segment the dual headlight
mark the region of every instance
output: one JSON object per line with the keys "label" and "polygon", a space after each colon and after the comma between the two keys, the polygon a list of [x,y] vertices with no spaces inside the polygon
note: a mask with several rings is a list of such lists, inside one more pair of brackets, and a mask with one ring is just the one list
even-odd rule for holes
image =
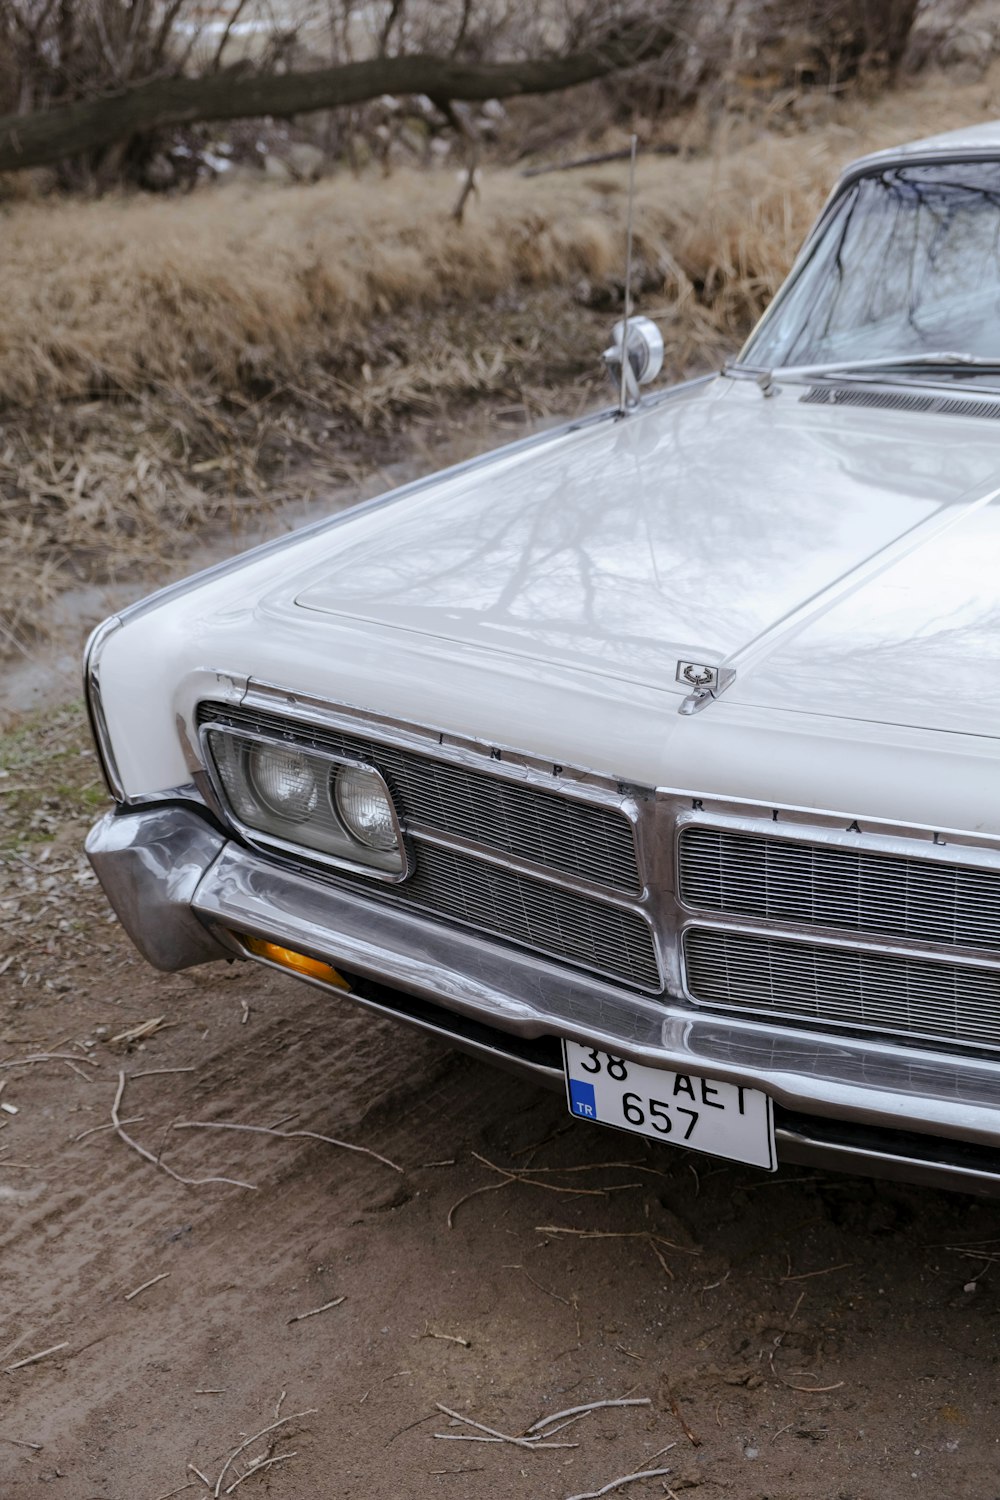
{"label": "dual headlight", "polygon": [[223,792],[236,819],[249,830],[284,845],[313,850],[341,862],[399,878],[406,872],[406,859],[400,827],[389,789],[380,773],[371,767],[273,741],[245,736],[227,730],[211,728],[206,733],[208,749]]}

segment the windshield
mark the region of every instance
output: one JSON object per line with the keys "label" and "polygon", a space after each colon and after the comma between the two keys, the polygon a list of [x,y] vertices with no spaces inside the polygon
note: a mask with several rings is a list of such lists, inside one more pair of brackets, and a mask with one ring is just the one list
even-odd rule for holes
{"label": "windshield", "polygon": [[742,361],[766,368],[898,358],[905,361],[943,350],[1000,361],[1000,162],[984,162],[894,167],[856,181],[839,199],[816,246],[773,312],[743,350]]}

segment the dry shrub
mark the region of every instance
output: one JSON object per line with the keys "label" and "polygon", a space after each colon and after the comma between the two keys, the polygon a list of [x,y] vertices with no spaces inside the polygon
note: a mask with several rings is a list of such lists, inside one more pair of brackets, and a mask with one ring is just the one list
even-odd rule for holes
{"label": "dry shrub", "polygon": [[[615,164],[526,179],[509,170],[490,173],[460,227],[449,217],[456,186],[449,173],[399,172],[387,180],[339,178],[308,187],[229,186],[180,198],[16,203],[5,214],[5,252],[0,268],[0,508],[0,544],[44,591],[69,569],[79,577],[98,577],[145,555],[266,488],[295,492],[295,455],[332,473],[358,432],[396,432],[406,414],[440,413],[481,397],[522,410],[554,411],[594,396],[602,329],[620,294],[626,171]],[[641,158],[637,175],[636,242],[642,308],[663,321],[674,375],[738,345],[775,290],[843,162],[864,150],[976,120],[998,109],[995,75],[965,88],[931,81],[841,114],[808,134],[717,135],[710,151],[696,158]],[[0,631],[15,637],[43,610],[8,581],[0,594]]]}

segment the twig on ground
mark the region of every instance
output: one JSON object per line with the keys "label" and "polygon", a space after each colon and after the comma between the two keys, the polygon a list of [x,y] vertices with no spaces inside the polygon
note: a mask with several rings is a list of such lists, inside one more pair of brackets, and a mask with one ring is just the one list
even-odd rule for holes
{"label": "twig on ground", "polygon": [[436,1439],[441,1440],[460,1441],[495,1444],[507,1441],[516,1441],[512,1439],[506,1439],[502,1437],[484,1436],[467,1433],[450,1433],[446,1434],[436,1433],[431,1435]]}
{"label": "twig on ground", "polygon": [[223,1493],[222,1486],[223,1479],[236,1459],[243,1452],[260,1438],[279,1427],[309,1415],[316,1414],[317,1409],[308,1409],[276,1421],[244,1440],[237,1448],[232,1451],[226,1460],[215,1482],[212,1493],[215,1500]]}
{"label": "twig on ground", "polygon": [[[74,1137],[70,1138],[70,1143],[78,1143],[95,1134],[114,1130],[115,1126],[111,1122],[91,1127]],[[120,1121],[124,1125],[138,1123],[144,1120],[144,1116],[136,1116]]]}
{"label": "twig on ground", "polygon": [[466,1338],[433,1330],[428,1327],[423,1334],[417,1337],[427,1337],[439,1340],[453,1342],[467,1349],[471,1348],[471,1342]]}
{"label": "twig on ground", "polygon": [[639,1184],[627,1184],[606,1188],[578,1188],[544,1182],[540,1181],[533,1177],[526,1175],[527,1169],[508,1170],[499,1166],[473,1151],[472,1156],[483,1165],[509,1180],[541,1188],[545,1190],[577,1196],[601,1196],[606,1197],[612,1192],[637,1187]]}
{"label": "twig on ground", "polygon": [[245,1472],[241,1475],[230,1485],[226,1489],[224,1493],[229,1496],[241,1483],[268,1468],[298,1456],[294,1451],[289,1453],[270,1457],[250,1465]]}
{"label": "twig on ground", "polygon": [[307,1319],[332,1308],[339,1306],[346,1300],[346,1296],[341,1296],[316,1308],[300,1314],[294,1315],[287,1320],[288,1325]]}
{"label": "twig on ground", "polygon": [[526,1429],[526,1434],[534,1433],[562,1419],[600,1409],[616,1407],[651,1406],[651,1398],[625,1397],[614,1399],[604,1399],[560,1411],[539,1419]]}
{"label": "twig on ground", "polygon": [[676,1279],[673,1272],[662,1252],[651,1237],[648,1242],[650,1248],[658,1260],[663,1271],[670,1280]]}
{"label": "twig on ground", "polygon": [[276,1420],[280,1417],[281,1408],[286,1398],[287,1392],[283,1387],[276,1403],[274,1415]]}
{"label": "twig on ground", "polygon": [[830,1267],[805,1273],[794,1274],[787,1274],[779,1279],[783,1283],[796,1282],[833,1273],[840,1270],[850,1268],[858,1263],[852,1262],[838,1264]]}
{"label": "twig on ground", "polygon": [[[466,1424],[489,1436],[490,1440],[503,1442],[531,1450],[542,1448],[576,1448],[578,1444],[566,1443],[550,1443],[526,1436],[513,1436],[489,1427],[455,1411],[438,1402],[436,1408],[455,1420]],[[435,1437],[448,1438],[458,1435],[434,1434]]]}
{"label": "twig on ground", "polygon": [[170,1272],[164,1272],[154,1277],[137,1287],[129,1293],[125,1295],[124,1300],[130,1301],[149,1288],[169,1277]]}
{"label": "twig on ground", "polygon": [[677,1252],[696,1256],[702,1253],[699,1249],[682,1246],[650,1231],[606,1231],[583,1229],[565,1226],[546,1225],[536,1227],[536,1232],[554,1235],[564,1235],[592,1239],[636,1239],[655,1242]]}
{"label": "twig on ground", "polygon": [[[37,1053],[22,1059],[7,1060],[0,1063],[0,1070],[4,1070],[17,1067],[28,1066],[47,1061],[79,1062],[81,1058],[79,1054],[75,1055],[60,1053]],[[88,1057],[81,1059],[94,1067],[98,1067],[97,1061]]]}
{"label": "twig on ground", "polygon": [[166,1026],[166,1020],[163,1015],[146,1021],[126,1030],[110,1039],[109,1045],[121,1043],[127,1044],[131,1042],[145,1039]]}
{"label": "twig on ground", "polygon": [[574,1236],[587,1239],[632,1239],[645,1242],[656,1257],[665,1275],[671,1280],[675,1279],[673,1271],[664,1256],[660,1247],[664,1246],[675,1251],[692,1255],[700,1255],[700,1250],[681,1246],[651,1231],[610,1231],[586,1230],[563,1226],[546,1225],[548,1226],[536,1226],[536,1232],[545,1234]]}
{"label": "twig on ground", "polygon": [[807,1387],[799,1385],[785,1379],[781,1375],[774,1372],[781,1383],[794,1391],[807,1394],[826,1393],[842,1388],[846,1382],[840,1381],[830,1385]]}
{"label": "twig on ground", "polygon": [[195,1486],[194,1481],[189,1481],[155,1498],[158,1500],[171,1500],[172,1497],[182,1492]]}
{"label": "twig on ground", "polygon": [[5,1362],[14,1352],[28,1341],[32,1336],[35,1330],[32,1328],[21,1334],[16,1339],[0,1352],[0,1368],[3,1368]]}
{"label": "twig on ground", "polygon": [[448,1212],[446,1222],[449,1229],[454,1229],[454,1217],[459,1208],[475,1197],[488,1192],[497,1191],[509,1186],[512,1178],[496,1183],[489,1184],[477,1188],[464,1195],[452,1205]]}
{"label": "twig on ground", "polygon": [[111,1112],[111,1122],[119,1138],[146,1160],[183,1185],[196,1186],[211,1184],[229,1185],[255,1191],[255,1185],[242,1181],[219,1176],[211,1176],[193,1179],[181,1175],[158,1157],[141,1145],[124,1131],[118,1112],[122,1102],[127,1081],[125,1071],[120,1071],[117,1091]]}
{"label": "twig on ground", "polygon": [[271,1127],[224,1122],[179,1121],[174,1123],[172,1128],[176,1130],[189,1129],[204,1129],[225,1130],[266,1135],[284,1139],[306,1138],[352,1152],[368,1156],[403,1175],[404,1168],[369,1148],[340,1140],[308,1130],[284,1131]]}
{"label": "twig on ground", "polygon": [[567,1500],[598,1500],[602,1496],[627,1485],[641,1480],[669,1475],[671,1471],[668,1467],[641,1471],[618,1478],[610,1482],[598,1490],[583,1492],[573,1496],[567,1497]]}
{"label": "twig on ground", "polygon": [[695,1447],[701,1447],[702,1439],[691,1429],[680,1409],[676,1396],[668,1382],[667,1386],[668,1404],[672,1413],[676,1419],[689,1442]]}
{"label": "twig on ground", "polygon": [[38,1451],[44,1446],[40,1443],[23,1440],[19,1440],[4,1436],[0,1436],[0,1442],[4,1442],[12,1445],[26,1448]]}
{"label": "twig on ground", "polygon": [[5,1367],[4,1372],[8,1374],[22,1368],[36,1363],[53,1354],[69,1347],[68,1342],[64,1341],[18,1361]]}
{"label": "twig on ground", "polygon": [[212,1484],[208,1477],[201,1472],[192,1462],[187,1463],[187,1469],[196,1475],[199,1480],[204,1484],[207,1489],[212,1490]]}
{"label": "twig on ground", "polygon": [[75,1060],[71,1062],[68,1058],[64,1060],[65,1065],[73,1072],[82,1078],[88,1085],[93,1081],[90,1077],[84,1073]]}
{"label": "twig on ground", "polygon": [[527,1269],[522,1265],[510,1268],[521,1270],[528,1280],[535,1286],[545,1294],[576,1310],[577,1305],[576,1301],[565,1297],[551,1289],[547,1288],[527,1271]]}
{"label": "twig on ground", "polygon": [[197,1071],[196,1066],[180,1066],[176,1067],[167,1067],[144,1070],[130,1074],[130,1080],[136,1080],[152,1076],[159,1076],[173,1074],[191,1073]]}

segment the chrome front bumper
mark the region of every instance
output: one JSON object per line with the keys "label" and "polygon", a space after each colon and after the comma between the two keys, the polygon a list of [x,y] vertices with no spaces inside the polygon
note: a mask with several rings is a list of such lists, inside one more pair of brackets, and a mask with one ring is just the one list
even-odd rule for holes
{"label": "chrome front bumper", "polygon": [[561,1087],[556,1047],[539,1047],[540,1040],[567,1037],[652,1066],[760,1087],[790,1116],[777,1130],[782,1160],[827,1162],[834,1166],[981,1192],[1000,1193],[1000,1063],[867,1037],[830,1036],[733,1017],[697,1013],[689,1003],[646,998],[485,939],[302,873],[284,869],[229,840],[192,807],[174,804],[106,816],[91,830],[86,850],[114,909],[140,952],[159,969],[177,969],[222,957],[247,956],[238,935],[257,936],[323,959],[353,978],[358,1003],[449,1038],[462,1048],[521,1069]]}

